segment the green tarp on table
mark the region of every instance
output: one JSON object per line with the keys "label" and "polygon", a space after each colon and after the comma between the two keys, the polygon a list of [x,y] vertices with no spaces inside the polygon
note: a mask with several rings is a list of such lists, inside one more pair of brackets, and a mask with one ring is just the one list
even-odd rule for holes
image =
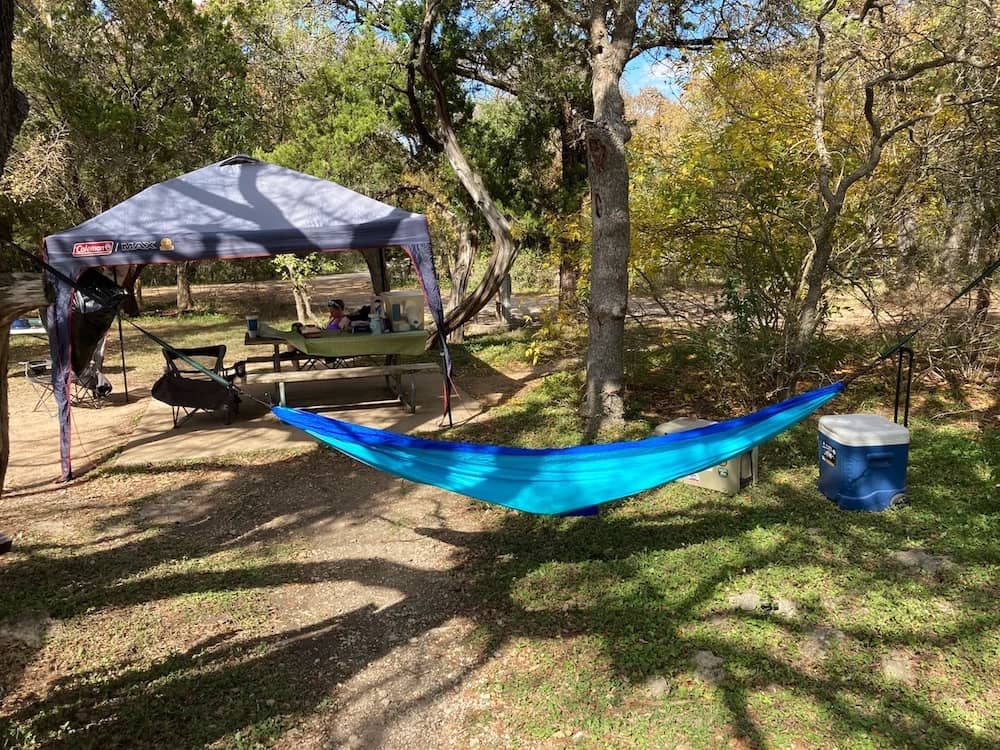
{"label": "green tarp on table", "polygon": [[332,332],[306,337],[297,332],[278,332],[293,347],[306,354],[321,357],[346,357],[368,355],[419,355],[424,353],[427,340],[427,332],[423,330],[380,334],[363,333]]}

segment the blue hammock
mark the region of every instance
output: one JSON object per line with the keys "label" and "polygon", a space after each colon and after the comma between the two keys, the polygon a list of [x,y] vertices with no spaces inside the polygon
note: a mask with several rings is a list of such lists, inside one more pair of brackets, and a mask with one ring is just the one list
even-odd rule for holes
{"label": "blue hammock", "polygon": [[282,420],[367,465],[410,480],[431,485],[521,511],[539,514],[568,514],[640,492],[716,465],[736,456],[788,429],[834,398],[845,387],[841,381],[767,407],[752,414],[692,430],[637,441],[589,445],[557,449],[531,449],[423,439],[347,423],[332,418],[285,407],[273,407],[272,412]]}

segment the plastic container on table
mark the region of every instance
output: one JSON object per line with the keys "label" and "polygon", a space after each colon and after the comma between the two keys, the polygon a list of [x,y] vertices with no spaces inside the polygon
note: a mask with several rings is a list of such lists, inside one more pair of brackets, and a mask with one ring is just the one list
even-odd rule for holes
{"label": "plastic container on table", "polygon": [[384,305],[385,316],[389,321],[394,332],[421,329],[425,327],[425,302],[422,292],[415,290],[401,290],[397,291],[383,292],[380,296]]}

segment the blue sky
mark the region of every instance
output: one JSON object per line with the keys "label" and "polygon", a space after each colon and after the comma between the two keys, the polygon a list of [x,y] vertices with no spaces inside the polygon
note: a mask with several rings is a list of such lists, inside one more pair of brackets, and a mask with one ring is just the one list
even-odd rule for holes
{"label": "blue sky", "polygon": [[677,59],[646,53],[634,59],[627,65],[622,79],[626,92],[633,95],[638,93],[643,88],[652,87],[657,89],[666,96],[673,99],[679,99],[690,65]]}

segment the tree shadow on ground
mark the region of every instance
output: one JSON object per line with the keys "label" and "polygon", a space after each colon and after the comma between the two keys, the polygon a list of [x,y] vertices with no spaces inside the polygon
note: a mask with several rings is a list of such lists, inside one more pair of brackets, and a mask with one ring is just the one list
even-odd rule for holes
{"label": "tree shadow on ground", "polygon": [[[875,514],[846,513],[822,497],[776,478],[742,501],[710,498],[669,513],[648,510],[658,493],[649,493],[643,514],[615,513],[573,521],[507,515],[493,532],[465,534],[428,529],[421,532],[467,549],[483,601],[512,603],[497,612],[489,629],[495,641],[508,642],[523,638],[535,643],[595,634],[620,679],[637,685],[650,675],[675,676],[693,671],[692,655],[705,650],[722,659],[726,672],[712,681],[728,711],[735,736],[752,748],[772,745],[750,701],[753,693],[787,691],[810,701],[845,736],[864,735],[887,747],[959,746],[984,749],[996,745],[998,727],[982,731],[962,723],[927,692],[884,679],[877,656],[891,650],[960,649],[1000,626],[994,583],[962,583],[964,569],[987,569],[999,561],[993,534],[980,520],[996,516],[996,492],[982,468],[1000,466],[1000,445],[994,438],[975,442],[966,434],[917,432],[910,481],[913,507],[900,511]],[[788,620],[759,611],[751,615],[719,602],[718,591],[737,578],[767,580],[773,570],[821,569],[820,577],[846,578],[859,598],[872,591],[888,597],[898,588],[902,600],[931,609],[943,598],[953,602],[958,612],[927,621],[901,619],[900,625],[879,625],[840,611],[864,602],[824,601],[800,604],[798,617]],[[768,646],[725,636],[733,628],[769,628],[778,642],[789,641],[792,655],[834,618],[855,622],[854,626],[840,626],[853,658],[814,664],[788,657]],[[673,563],[690,566],[690,585],[673,583],[684,595],[664,589],[664,598],[618,594],[623,588],[661,585],[649,569]],[[773,456],[772,465],[780,473],[815,464],[816,438],[800,428],[784,440],[792,448],[790,461]],[[892,554],[921,545],[954,561],[956,567],[928,573],[901,565]],[[780,534],[781,545],[765,549],[750,541],[765,528]],[[720,542],[730,549],[717,563],[697,552]]]}
{"label": "tree shadow on ground", "polygon": [[[992,747],[994,738],[972,731],[914,689],[891,685],[856,663],[803,666],[758,645],[725,637],[725,628],[766,627],[797,641],[828,621],[830,605],[807,606],[798,620],[734,611],[718,601],[729,581],[783,567],[818,567],[831,576],[849,576],[857,591],[903,585],[925,597],[939,596],[942,578],[920,577],[886,559],[886,552],[924,541],[965,568],[997,562],[992,530],[965,521],[994,511],[995,493],[980,468],[1000,463],[996,439],[973,443],[961,435],[926,435],[929,448],[914,450],[911,477],[912,508],[893,514],[849,514],[781,479],[781,473],[814,465],[815,437],[802,428],[780,443],[770,464],[776,477],[740,499],[684,491],[687,504],[659,508],[655,491],[594,519],[550,519],[489,511],[486,531],[468,522],[465,501],[437,494],[400,517],[397,504],[411,500],[416,489],[325,450],[251,466],[229,463],[109,472],[78,483],[61,513],[79,513],[101,482],[139,489],[121,505],[104,505],[89,512],[94,539],[79,543],[30,542],[0,568],[0,621],[25,610],[46,613],[65,627],[83,627],[89,617],[114,617],[155,604],[274,591],[290,585],[317,587],[349,583],[393,593],[330,606],[310,622],[279,629],[218,622],[218,610],[208,606],[209,620],[178,624],[191,637],[162,656],[133,660],[120,654],[110,663],[59,675],[37,696],[19,693],[18,702],[3,709],[16,731],[33,732],[48,746],[97,747],[202,746],[238,735],[252,745],[317,712],[345,712],[337,688],[379,660],[423,644],[435,631],[456,618],[468,618],[485,632],[474,657],[437,682],[415,683],[407,698],[380,705],[355,731],[362,746],[377,747],[400,718],[421,710],[465,681],[503,645],[525,637],[533,642],[595,635],[620,680],[636,685],[652,674],[679,675],[690,671],[692,653],[706,650],[723,659],[726,671],[714,681],[736,736],[753,749],[770,746],[751,704],[753,695],[772,686],[806,697],[833,718],[842,734],[866,733],[882,745]],[[843,629],[850,642],[874,648],[963,643],[999,623],[988,584],[959,588],[964,607],[932,633],[918,624],[887,629],[861,625]],[[427,568],[382,555],[341,554],[317,560],[286,553],[299,539],[320,539],[332,527],[393,542],[444,544],[455,551],[450,568]],[[599,593],[577,594],[526,606],[533,580],[554,566],[564,567]],[[687,583],[662,589],[662,597],[621,595],[618,583],[659,592],[655,569],[683,565]],[[16,664],[2,677],[4,689],[17,692],[40,648],[18,646]],[[782,541],[769,547],[754,540],[761,530],[772,530]],[[712,545],[727,551],[716,559],[698,556]],[[336,727],[327,729],[328,742],[346,741]],[[441,652],[457,647],[442,635]]]}
{"label": "tree shadow on ground", "polygon": [[[337,685],[385,654],[470,609],[459,574],[452,569],[426,570],[374,556],[309,562],[276,561],[282,548],[330,526],[359,530],[372,527],[372,515],[404,499],[410,488],[330,452],[317,449],[308,455],[234,471],[231,463],[201,465],[194,476],[221,471],[233,476],[181,491],[174,485],[126,499],[120,508],[103,507],[92,514],[95,540],[79,543],[27,542],[0,569],[0,622],[16,620],[23,613],[45,613],[50,626],[81,627],[88,618],[121,614],[125,628],[132,610],[164,603],[245,592],[269,592],[291,584],[314,586],[346,582],[395,592],[384,607],[363,601],[313,623],[274,633],[246,636],[211,625],[217,612],[210,606],[208,630],[210,639],[135,667],[127,659],[54,679],[39,701],[25,695],[8,716],[10,722],[54,743],[77,747],[200,746],[267,721],[311,710],[332,695]],[[8,641],[2,683],[6,693],[15,692],[41,646]],[[134,478],[154,480],[157,474],[184,481],[184,469],[107,472],[74,485],[76,498],[97,491],[96,483]],[[441,520],[449,513],[433,502],[417,509],[422,522]],[[399,544],[397,525],[380,522],[388,544]],[[211,557],[229,555],[223,563],[212,566]],[[350,493],[350,486],[365,486],[363,494]],[[326,484],[330,476],[339,477],[334,487]]]}

